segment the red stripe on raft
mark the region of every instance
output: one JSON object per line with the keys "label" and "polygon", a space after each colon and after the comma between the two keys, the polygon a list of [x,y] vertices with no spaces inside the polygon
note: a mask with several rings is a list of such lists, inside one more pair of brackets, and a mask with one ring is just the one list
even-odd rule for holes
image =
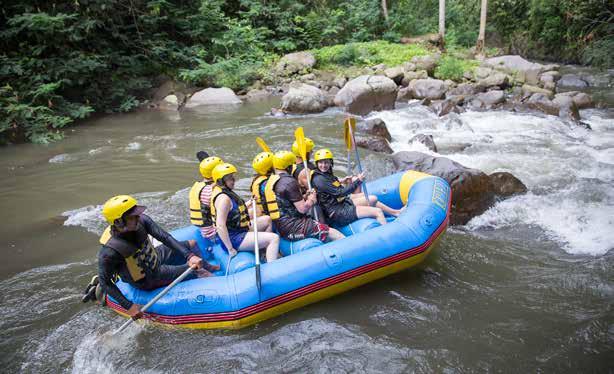
{"label": "red stripe on raft", "polygon": [[[229,321],[241,319],[251,315],[319,290],[394,263],[419,254],[425,251],[447,226],[450,217],[447,215],[444,221],[433,235],[426,242],[419,246],[397,254],[322,280],[287,293],[245,308],[237,311],[203,314],[199,314],[179,316],[168,316],[149,313],[145,313],[145,318],[154,320],[158,322],[170,324],[180,324],[206,322]],[[125,314],[126,310],[119,305],[110,300],[107,295],[107,305],[112,308]]]}

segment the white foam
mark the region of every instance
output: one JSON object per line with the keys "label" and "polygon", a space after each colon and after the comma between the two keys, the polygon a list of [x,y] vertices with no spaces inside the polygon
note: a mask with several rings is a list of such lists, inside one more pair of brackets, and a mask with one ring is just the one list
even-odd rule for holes
{"label": "white foam", "polygon": [[142,144],[138,142],[132,142],[128,144],[125,149],[128,151],[134,151],[139,150],[142,148]]}
{"label": "white foam", "polygon": [[76,156],[69,154],[59,154],[49,159],[48,163],[61,163],[68,162],[76,160]]}

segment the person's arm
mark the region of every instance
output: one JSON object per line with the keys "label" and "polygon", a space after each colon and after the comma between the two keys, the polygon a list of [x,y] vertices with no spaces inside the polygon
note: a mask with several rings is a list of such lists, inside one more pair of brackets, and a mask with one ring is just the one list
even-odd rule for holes
{"label": "person's arm", "polygon": [[345,196],[351,194],[363,181],[357,180],[344,186],[340,186],[336,187],[331,184],[323,177],[317,174],[314,178],[314,186],[319,192],[324,193],[331,195],[335,197]]}
{"label": "person's arm", "polygon": [[229,197],[224,194],[220,194],[216,199],[214,204],[216,213],[216,228],[218,235],[220,239],[228,250],[230,256],[233,257],[237,252],[235,248],[233,248],[228,231],[226,223],[228,215],[230,211],[232,204]]}
{"label": "person's arm", "polygon": [[144,224],[146,231],[153,237],[158,240],[173,251],[179,251],[184,257],[187,260],[194,255],[191,251],[173,237],[169,233],[164,230],[147,215],[141,215],[142,220]]}
{"label": "person's arm", "polygon": [[317,200],[315,190],[312,190],[307,192],[307,199],[305,200],[301,199],[297,201],[293,201],[293,203],[296,208],[300,213],[305,214],[310,211],[310,210],[317,202]]}
{"label": "person's arm", "polygon": [[112,280],[116,274],[118,274],[121,264],[124,260],[122,256],[114,250],[103,245],[98,254],[98,268],[99,282],[102,288],[107,294],[115,299],[124,309],[128,310],[132,307],[133,303],[126,298]]}

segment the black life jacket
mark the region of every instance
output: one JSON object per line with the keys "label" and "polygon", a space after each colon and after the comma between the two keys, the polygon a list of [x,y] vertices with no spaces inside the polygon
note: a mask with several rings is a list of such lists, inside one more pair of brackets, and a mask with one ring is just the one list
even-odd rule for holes
{"label": "black life jacket", "polygon": [[190,222],[194,225],[201,227],[205,227],[214,225],[211,213],[210,206],[206,204],[202,204],[200,199],[200,195],[204,187],[213,183],[214,182],[208,182],[202,181],[200,182],[195,182],[190,191],[189,194]]}
{"label": "black life jacket", "polygon": [[233,191],[226,187],[222,187],[216,184],[213,188],[210,204],[211,214],[214,222],[216,218],[215,202],[218,196],[225,194],[231,199],[232,207],[228,215],[226,223],[228,229],[231,229],[237,231],[245,231],[249,230],[249,224],[250,220],[244,200]]}
{"label": "black life jacket", "polygon": [[278,182],[283,178],[292,178],[292,176],[286,173],[280,173],[282,174],[270,176],[265,188],[265,195],[268,205],[269,215],[273,221],[283,217],[287,217],[300,218],[306,216],[299,212],[294,203],[286,199],[275,193],[274,189]]}
{"label": "black life jacket", "polygon": [[312,171],[311,178],[312,186],[316,189],[318,202],[329,218],[333,210],[341,205],[348,204],[353,204],[349,195],[341,196],[336,197],[330,194],[322,192],[314,181],[316,175],[320,176],[319,181],[322,182],[322,178],[324,178],[324,182],[336,188],[341,187],[341,184],[336,176],[331,171],[324,173],[317,169]]}
{"label": "black life jacket", "polygon": [[133,282],[137,282],[143,279],[148,274],[155,272],[158,268],[160,264],[157,253],[152,244],[142,222],[139,223],[135,234],[137,243],[142,243],[140,247],[128,241],[118,237],[112,234],[111,226],[107,227],[100,238],[100,243],[114,250],[123,256],[125,263]]}

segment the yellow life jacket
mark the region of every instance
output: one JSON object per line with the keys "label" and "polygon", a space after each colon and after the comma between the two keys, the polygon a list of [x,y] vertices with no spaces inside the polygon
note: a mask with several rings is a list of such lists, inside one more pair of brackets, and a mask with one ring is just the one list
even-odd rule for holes
{"label": "yellow life jacket", "polygon": [[273,221],[283,217],[303,217],[304,215],[297,210],[293,202],[287,200],[278,195],[274,192],[274,188],[281,178],[292,178],[291,175],[284,173],[280,175],[272,175],[269,179],[265,188],[265,195],[267,207],[269,211],[269,215]]}
{"label": "yellow life jacket", "polygon": [[260,175],[255,178],[252,182],[251,187],[251,194],[255,197],[255,201],[263,212],[269,215],[266,204],[263,204],[263,199],[266,200],[262,191],[261,187],[263,183],[267,183],[271,175]]}
{"label": "yellow life jacket", "polygon": [[201,227],[212,226],[214,223],[211,215],[210,206],[205,204],[201,204],[200,195],[203,189],[209,184],[214,182],[207,182],[201,181],[199,182],[195,182],[190,191],[189,196],[190,222],[194,225]]}
{"label": "yellow life jacket", "polygon": [[125,262],[130,275],[134,283],[144,278],[147,273],[157,270],[159,263],[157,253],[150,240],[147,232],[140,224],[136,234],[139,241],[143,240],[143,244],[140,248],[129,242],[120,238],[114,237],[111,233],[111,226],[107,227],[99,239],[100,243],[114,250],[124,257]]}
{"label": "yellow life jacket", "polygon": [[249,217],[245,203],[235,192],[227,188],[223,188],[216,184],[213,188],[210,204],[211,215],[214,223],[216,219],[216,215],[215,202],[218,196],[225,193],[231,199],[232,207],[228,215],[226,224],[228,229],[231,229],[239,231],[247,231],[249,228]]}

